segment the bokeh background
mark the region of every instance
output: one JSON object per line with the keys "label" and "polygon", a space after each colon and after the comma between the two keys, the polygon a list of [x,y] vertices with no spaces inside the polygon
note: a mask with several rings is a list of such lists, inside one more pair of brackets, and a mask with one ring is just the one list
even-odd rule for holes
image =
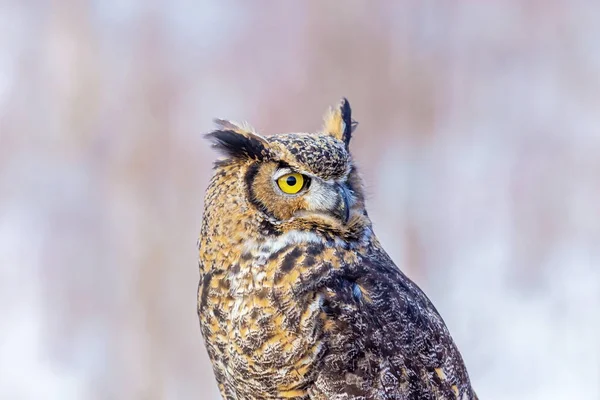
{"label": "bokeh background", "polygon": [[383,244],[401,268],[424,288],[444,317],[459,346],[481,399],[600,399],[600,3],[595,1],[325,1],[283,2],[267,1],[1,0],[0,5],[0,399],[219,399],[196,318],[197,244],[204,192],[215,155],[201,135],[211,129],[213,117],[248,120],[262,133],[318,130],[324,110],[346,95],[360,124],[351,146],[368,185],[370,214]]}

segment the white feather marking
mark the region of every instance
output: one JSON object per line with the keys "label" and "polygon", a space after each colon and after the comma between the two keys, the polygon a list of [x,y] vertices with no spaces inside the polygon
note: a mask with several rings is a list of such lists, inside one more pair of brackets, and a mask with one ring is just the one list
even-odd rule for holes
{"label": "white feather marking", "polygon": [[244,243],[243,252],[250,253],[257,259],[268,258],[270,254],[274,253],[290,245],[306,243],[321,243],[322,240],[315,232],[293,230],[285,233],[273,239],[259,242],[254,240],[249,240]]}

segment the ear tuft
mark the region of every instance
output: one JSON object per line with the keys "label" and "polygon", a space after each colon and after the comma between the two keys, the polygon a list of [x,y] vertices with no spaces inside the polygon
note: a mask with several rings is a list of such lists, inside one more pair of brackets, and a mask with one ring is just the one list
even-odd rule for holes
{"label": "ear tuft", "polygon": [[211,132],[204,136],[213,142],[213,147],[224,153],[227,157],[239,159],[251,159],[259,161],[264,161],[270,156],[269,145],[268,141],[260,135],[252,131],[252,128],[244,126],[243,127],[229,121],[216,119],[215,122],[221,129]]}
{"label": "ear tuft", "polygon": [[341,102],[337,108],[331,108],[324,118],[324,132],[344,142],[347,148],[348,148],[351,139],[352,133],[359,123],[351,119],[351,108],[347,99],[343,98]]}
{"label": "ear tuft", "polygon": [[[224,130],[231,130],[239,133],[246,134],[252,134],[260,137],[255,131],[255,129],[246,122],[239,123],[237,122],[221,119],[216,118],[212,120],[218,127]],[[261,137],[261,139],[267,140]]]}

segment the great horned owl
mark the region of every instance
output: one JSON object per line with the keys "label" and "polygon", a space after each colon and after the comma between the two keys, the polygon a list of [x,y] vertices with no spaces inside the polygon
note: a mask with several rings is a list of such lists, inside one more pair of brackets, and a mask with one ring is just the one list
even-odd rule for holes
{"label": "great horned owl", "polygon": [[396,267],[375,236],[366,210],[362,183],[349,151],[350,139],[355,126],[348,101],[344,99],[338,107],[329,109],[322,132],[313,134],[295,133],[263,137],[248,127],[217,119],[218,129],[207,135],[226,156],[215,163],[215,172],[206,194],[204,215],[199,242],[200,281],[198,295],[198,311],[201,329],[222,396],[226,399],[422,399],[476,399],[463,360],[442,319],[426,295]]}

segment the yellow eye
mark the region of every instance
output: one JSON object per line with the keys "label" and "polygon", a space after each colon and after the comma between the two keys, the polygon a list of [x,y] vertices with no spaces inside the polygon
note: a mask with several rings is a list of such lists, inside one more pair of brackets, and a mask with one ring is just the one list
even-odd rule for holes
{"label": "yellow eye", "polygon": [[296,173],[290,173],[284,175],[277,179],[277,183],[279,187],[284,193],[289,194],[295,194],[299,192],[303,188],[305,183],[305,179],[303,175]]}

